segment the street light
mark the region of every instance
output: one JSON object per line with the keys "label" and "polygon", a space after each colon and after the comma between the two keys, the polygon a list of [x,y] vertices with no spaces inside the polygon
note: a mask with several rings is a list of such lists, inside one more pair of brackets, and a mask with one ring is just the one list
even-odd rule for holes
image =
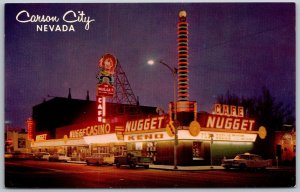
{"label": "street light", "polygon": [[[177,68],[174,67],[174,68],[171,67],[167,64],[161,60],[158,62],[163,65],[169,69],[171,73],[172,73],[174,86],[173,87],[173,93],[174,99],[173,97],[174,113],[174,125],[175,129],[174,146],[174,169],[178,169],[177,166],[177,153],[178,137],[178,133],[177,116],[177,112],[176,95],[176,90],[177,78],[176,80],[177,74]],[[148,60],[147,64],[148,63],[150,65],[154,65],[155,63],[155,61],[153,60]]]}

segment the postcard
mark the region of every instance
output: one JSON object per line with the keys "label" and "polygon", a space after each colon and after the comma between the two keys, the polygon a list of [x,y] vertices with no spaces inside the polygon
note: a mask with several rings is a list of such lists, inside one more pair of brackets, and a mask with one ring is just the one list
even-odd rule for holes
{"label": "postcard", "polygon": [[296,184],[296,34],[295,26],[296,18],[295,3],[289,2],[246,3],[158,2],[83,3],[8,3],[4,4],[5,108],[4,145],[5,189],[37,188],[41,189],[58,188],[114,188],[277,188],[294,188]]}

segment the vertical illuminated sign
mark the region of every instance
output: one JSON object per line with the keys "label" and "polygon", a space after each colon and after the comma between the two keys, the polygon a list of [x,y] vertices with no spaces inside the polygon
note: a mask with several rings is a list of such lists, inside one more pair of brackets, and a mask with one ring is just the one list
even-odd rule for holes
{"label": "vertical illuminated sign", "polygon": [[32,119],[33,118],[28,118],[26,121],[28,135],[27,136],[28,140],[32,140],[33,138],[33,129],[34,123]]}
{"label": "vertical illuminated sign", "polygon": [[178,54],[178,101],[188,101],[189,99],[188,88],[188,24],[186,21],[186,12],[184,11],[180,11],[179,14],[179,21],[177,25],[178,31],[177,30],[178,38],[178,48],[177,46]]}
{"label": "vertical illuminated sign", "polygon": [[97,77],[98,81],[96,90],[97,110],[97,121],[100,122],[104,123],[105,122],[106,110],[106,97],[113,97],[115,92],[114,83],[114,77],[113,77],[117,63],[117,59],[111,54],[104,54],[100,59],[98,65],[100,69],[99,74],[98,72]]}
{"label": "vertical illuminated sign", "polygon": [[106,98],[102,96],[98,96],[96,97],[97,101],[97,121],[99,122],[103,122],[103,123],[105,122],[106,110],[106,102],[105,100]]}

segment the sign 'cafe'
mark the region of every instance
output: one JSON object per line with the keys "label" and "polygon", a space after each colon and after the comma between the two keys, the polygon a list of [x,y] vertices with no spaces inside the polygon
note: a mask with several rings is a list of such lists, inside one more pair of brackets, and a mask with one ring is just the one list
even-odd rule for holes
{"label": "sign 'cafe'", "polygon": [[[157,163],[172,164],[173,157],[174,135],[174,126],[169,115],[162,115],[125,121],[117,125],[112,123],[99,123],[97,122],[78,125],[73,125],[56,129],[56,139],[48,140],[46,134],[40,135],[36,135],[36,141],[32,143],[32,147],[37,149],[48,147],[83,147],[91,153],[96,152],[108,152],[118,155],[127,150],[139,150],[143,155],[152,156]],[[245,118],[244,107],[216,104],[212,113],[198,114],[198,117],[187,126],[178,126],[178,163],[184,165],[209,161],[209,150],[211,147],[215,150],[214,156],[221,158],[232,153],[242,152],[251,150],[258,134],[261,139],[266,138],[266,131],[264,127],[256,128],[255,119]],[[211,145],[213,140],[213,146]]]}

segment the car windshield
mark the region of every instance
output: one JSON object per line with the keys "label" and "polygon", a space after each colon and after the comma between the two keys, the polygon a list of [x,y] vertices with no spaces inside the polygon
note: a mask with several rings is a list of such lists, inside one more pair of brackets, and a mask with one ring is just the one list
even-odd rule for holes
{"label": "car windshield", "polygon": [[236,160],[245,159],[249,159],[249,155],[237,155],[234,159]]}

